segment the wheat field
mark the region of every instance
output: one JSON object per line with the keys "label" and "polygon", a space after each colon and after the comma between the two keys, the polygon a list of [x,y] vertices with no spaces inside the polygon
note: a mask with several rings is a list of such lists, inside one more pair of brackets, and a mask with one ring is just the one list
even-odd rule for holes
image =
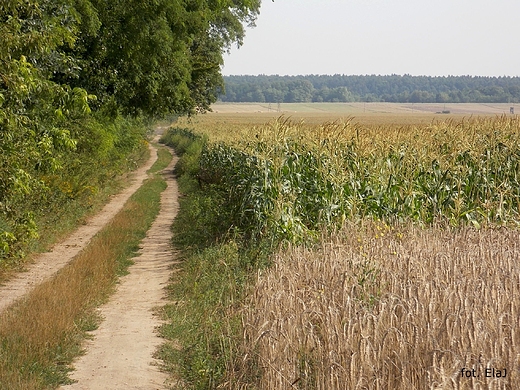
{"label": "wheat field", "polygon": [[256,287],[243,317],[245,335],[243,349],[248,365],[256,364],[261,375],[257,386],[261,389],[513,389],[518,381],[520,362],[520,332],[518,326],[520,315],[519,231],[502,229],[478,231],[469,227],[455,231],[390,226],[378,221],[359,225],[347,224],[342,231],[322,240],[318,249],[294,247],[277,254],[272,269],[258,273]]}

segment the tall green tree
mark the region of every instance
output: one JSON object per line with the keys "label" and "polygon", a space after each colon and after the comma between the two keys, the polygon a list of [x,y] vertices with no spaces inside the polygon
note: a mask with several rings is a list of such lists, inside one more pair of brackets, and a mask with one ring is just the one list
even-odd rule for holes
{"label": "tall green tree", "polygon": [[244,24],[252,24],[259,11],[260,0],[158,0],[152,1],[130,0],[90,0],[101,24],[96,34],[81,34],[79,45],[72,52],[81,59],[81,69],[79,78],[69,82],[86,89],[97,96],[99,105],[110,104],[127,114],[154,116],[172,112],[184,114],[207,110],[223,87],[220,69],[223,63],[222,54],[234,42],[241,44],[244,36]]}

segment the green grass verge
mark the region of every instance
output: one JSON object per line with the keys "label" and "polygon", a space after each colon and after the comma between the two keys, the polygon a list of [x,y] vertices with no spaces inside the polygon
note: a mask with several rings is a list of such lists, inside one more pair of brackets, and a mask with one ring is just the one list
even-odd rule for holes
{"label": "green grass verge", "polygon": [[242,337],[241,318],[238,309],[247,293],[250,279],[259,263],[258,250],[247,249],[240,235],[226,228],[223,192],[216,186],[200,186],[197,179],[200,154],[205,141],[181,130],[169,134],[161,141],[175,148],[181,156],[176,167],[180,192],[180,209],[172,227],[174,234],[173,243],[180,252],[182,259],[179,272],[174,273],[169,286],[169,296],[171,303],[165,306],[164,311],[167,322],[160,330],[161,334],[168,342],[163,345],[158,354],[174,377],[178,378],[180,387],[190,389],[215,389],[232,375]]}
{"label": "green grass verge", "polygon": [[[94,309],[107,299],[113,289],[119,275],[124,274],[141,241],[158,213],[160,208],[160,195],[167,185],[160,175],[156,174],[145,182],[110,223],[95,237],[87,248],[72,262],[58,273],[56,277],[41,284],[22,301],[4,312],[0,318],[0,390],[43,389],[54,388],[69,381],[68,374],[72,360],[81,352],[81,343],[87,335],[87,331],[95,329],[99,321]],[[167,166],[172,157],[163,147],[151,172],[157,172]]]}

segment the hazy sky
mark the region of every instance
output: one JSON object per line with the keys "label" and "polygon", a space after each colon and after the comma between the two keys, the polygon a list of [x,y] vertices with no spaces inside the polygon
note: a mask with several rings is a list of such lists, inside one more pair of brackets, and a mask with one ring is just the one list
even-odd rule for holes
{"label": "hazy sky", "polygon": [[225,55],[224,75],[262,74],[298,75],[303,74],[338,74],[357,75],[374,74],[449,75],[520,76],[520,0],[274,0],[263,0],[256,27],[247,31],[243,46],[239,49],[233,48],[230,55]]}

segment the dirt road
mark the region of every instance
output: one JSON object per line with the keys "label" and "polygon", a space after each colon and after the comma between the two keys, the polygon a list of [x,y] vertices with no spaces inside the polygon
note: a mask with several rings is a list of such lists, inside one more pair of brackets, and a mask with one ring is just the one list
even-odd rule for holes
{"label": "dirt road", "polygon": [[[161,305],[173,261],[173,255],[170,246],[171,231],[170,227],[177,211],[177,185],[172,171],[176,160],[175,156],[169,166],[162,172],[167,182],[168,187],[161,195],[161,211],[141,244],[140,255],[133,259],[135,263],[128,269],[129,274],[121,278],[116,292],[105,305],[98,309],[104,320],[96,332],[92,332],[93,339],[85,345],[86,353],[74,363],[75,371],[70,375],[77,383],[63,387],[63,389],[147,389],[165,389],[168,376],[160,371],[152,356],[161,340],[154,331],[160,323],[157,317],[153,315],[153,309]],[[147,172],[157,159],[157,149],[150,144],[151,157],[145,165],[133,173],[132,184],[113,198],[101,211],[62,242],[55,245],[52,250],[35,257],[33,264],[28,267],[28,271],[20,274],[0,287],[0,313],[14,303],[21,299],[43,281],[50,278],[71,261],[90,241],[123,207],[126,202],[148,176]]]}
{"label": "dirt road", "polygon": [[129,268],[129,274],[122,278],[115,294],[111,297],[109,302],[99,309],[104,320],[96,331],[92,332],[93,338],[86,346],[86,353],[74,364],[75,370],[71,376],[78,383],[61,387],[68,390],[163,389],[168,378],[166,374],[161,372],[152,357],[161,340],[157,335],[155,329],[161,323],[152,310],[159,305],[164,297],[173,259],[170,243],[171,233],[170,227],[177,210],[177,186],[172,173],[176,158],[163,172],[169,188],[162,193],[160,212],[141,244],[140,256],[134,258],[135,264]]}

